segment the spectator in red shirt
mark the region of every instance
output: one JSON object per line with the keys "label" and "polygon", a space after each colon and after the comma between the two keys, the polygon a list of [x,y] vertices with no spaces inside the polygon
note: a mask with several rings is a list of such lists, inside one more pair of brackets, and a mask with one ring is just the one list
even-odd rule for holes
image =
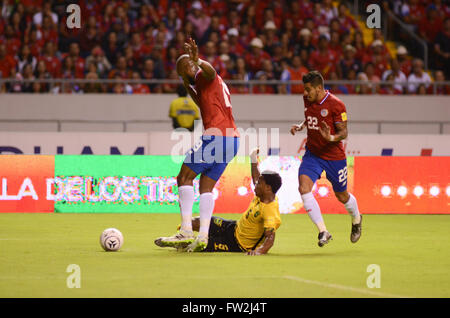
{"label": "spectator in red shirt", "polygon": [[[299,55],[295,55],[292,59],[292,66],[288,69],[290,73],[290,79],[293,81],[298,81],[302,80],[304,74],[308,73],[308,69],[302,64],[302,61]],[[304,88],[303,84],[293,84],[291,87],[291,93],[294,94],[303,94]]]}
{"label": "spectator in red shirt", "polygon": [[323,13],[321,4],[320,2],[316,2],[313,6],[313,12],[311,17],[317,27],[326,26],[327,28],[329,24],[328,23],[326,17]]}
{"label": "spectator in red shirt", "polygon": [[408,24],[417,25],[425,16],[425,12],[424,8],[419,2],[419,0],[408,0],[408,4],[404,3],[401,9],[401,13],[403,17],[404,22]]}
{"label": "spectator in red shirt", "polygon": [[71,43],[69,49],[68,57],[69,56],[70,56],[74,65],[75,73],[75,78],[84,78],[84,74],[86,66],[85,61],[85,59],[80,56],[80,49],[78,43]]}
{"label": "spectator in red shirt", "polygon": [[373,50],[374,46],[374,43],[379,44],[377,45],[381,46],[381,52],[379,52],[387,58],[385,59],[389,59],[390,58],[389,51],[385,43],[384,42],[383,36],[381,30],[382,29],[373,29],[373,34],[372,32],[373,39],[368,48],[368,52],[369,54],[373,53],[370,51]]}
{"label": "spectator in red shirt", "polygon": [[[450,85],[448,84],[436,84],[436,89],[432,86],[429,87],[428,93],[432,94],[443,95],[450,95]],[[434,82],[442,82],[446,81],[444,72],[441,70],[436,70],[434,74]]]}
{"label": "spectator in red shirt", "polygon": [[95,19],[94,22],[92,22],[86,26],[86,27],[82,32],[80,36],[80,42],[79,44],[81,53],[80,53],[82,57],[87,57],[90,53],[95,45],[96,45],[101,42],[101,34],[100,34],[98,29],[95,25]]}
{"label": "spectator in red shirt", "polygon": [[117,78],[117,76],[122,79],[126,79],[131,78],[131,71],[128,69],[126,59],[123,55],[117,59],[117,62],[116,67],[111,70],[108,77],[111,79],[116,78]]}
{"label": "spectator in red shirt", "polygon": [[339,33],[335,31],[334,31],[330,33],[330,38],[329,49],[335,52],[336,55],[339,60],[343,55],[343,50]]}
{"label": "spectator in red shirt", "polygon": [[[149,94],[150,92],[148,85],[140,83],[134,83],[132,84],[131,85],[133,94]],[[138,72],[133,72],[132,75],[132,79],[135,80],[140,80],[141,78],[141,77]]]}
{"label": "spectator in red shirt", "polygon": [[350,15],[348,12],[348,10],[347,6],[344,2],[340,2],[339,6],[338,7],[338,19],[340,24],[344,31],[345,32],[349,32],[353,30],[351,29],[359,30],[359,26],[356,22]]}
{"label": "spectator in red shirt", "polygon": [[383,43],[379,40],[377,40],[372,43],[371,48],[371,55],[367,55],[365,60],[362,62],[365,64],[369,62],[373,63],[375,73],[380,79],[385,70],[387,70],[388,66],[388,61],[386,57],[383,53]]}
{"label": "spectator in red shirt", "polygon": [[[39,79],[43,79],[43,80],[51,78],[51,74],[47,71],[45,62],[41,60],[42,61],[39,61],[36,67],[34,74],[34,78]],[[49,85],[49,83],[41,82],[40,84],[39,82],[39,87],[38,91],[42,93],[45,92],[49,92],[50,83]]]}
{"label": "spectator in red shirt", "polygon": [[14,56],[18,53],[20,48],[22,44],[20,39],[15,37],[14,31],[11,25],[7,24],[5,27],[5,32],[3,36],[0,35],[0,43],[1,43],[5,44],[8,55]]}
{"label": "spectator in red shirt", "polygon": [[363,39],[363,35],[362,32],[358,31],[354,33],[354,40],[352,44],[355,49],[356,49],[355,58],[361,61],[365,60],[366,56],[366,52],[367,50]]}
{"label": "spectator in red shirt", "polygon": [[270,59],[270,55],[266,53],[263,49],[263,43],[261,39],[257,37],[250,42],[250,52],[246,54],[245,59],[246,63],[248,66],[250,71],[254,74],[261,69],[261,66],[262,60],[266,59]]}
{"label": "spectator in red shirt", "polygon": [[400,65],[400,69],[405,75],[407,77],[409,76],[412,70],[412,63],[410,59],[408,57],[408,53],[407,49],[403,46],[399,46],[397,49],[397,59]]}
{"label": "spectator in red shirt", "polygon": [[41,39],[45,42],[49,42],[50,41],[58,45],[58,39],[59,39],[56,26],[52,20],[49,16],[45,15],[43,18],[43,22],[41,27],[39,28],[38,29],[38,37],[43,38]]}
{"label": "spectator in red shirt", "polygon": [[330,50],[328,46],[329,42],[328,35],[323,34],[319,37],[318,50],[311,53],[309,63],[312,68],[319,71],[323,75],[325,79],[328,79],[330,72],[335,71],[335,66],[338,62],[336,53]]}
{"label": "spectator in red shirt", "polygon": [[39,60],[43,60],[45,62],[47,71],[51,74],[51,77],[55,78],[59,78],[61,75],[61,64],[60,60],[56,57],[56,47],[54,43],[52,42],[46,42],[43,50],[44,54],[41,56]]}
{"label": "spectator in red shirt", "polygon": [[14,57],[8,54],[6,48],[5,44],[0,44],[0,78],[9,78],[11,74],[11,70],[16,67],[16,63]]}
{"label": "spectator in red shirt", "polygon": [[426,15],[419,23],[419,34],[430,44],[434,43],[435,39],[437,35],[443,27],[442,20],[435,9],[428,9]]}

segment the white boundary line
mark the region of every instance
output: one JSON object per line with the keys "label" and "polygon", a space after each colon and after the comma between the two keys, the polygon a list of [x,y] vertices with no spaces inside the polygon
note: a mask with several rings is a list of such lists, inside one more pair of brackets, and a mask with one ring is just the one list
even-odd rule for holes
{"label": "white boundary line", "polygon": [[390,294],[379,292],[348,286],[335,284],[331,284],[317,281],[314,281],[294,276],[282,276],[282,278],[295,281],[302,283],[320,286],[322,287],[338,289],[346,291],[356,292],[357,293],[375,296],[386,298],[410,298],[410,297],[399,295]]}

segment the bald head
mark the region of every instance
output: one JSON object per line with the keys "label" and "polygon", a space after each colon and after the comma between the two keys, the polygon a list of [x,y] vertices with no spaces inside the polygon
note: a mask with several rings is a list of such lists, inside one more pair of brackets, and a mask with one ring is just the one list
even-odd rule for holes
{"label": "bald head", "polygon": [[182,80],[187,80],[191,83],[195,83],[194,82],[195,75],[198,69],[198,66],[193,63],[190,59],[188,54],[184,54],[179,57],[178,58],[176,62],[176,68],[178,75],[182,77],[184,79]]}

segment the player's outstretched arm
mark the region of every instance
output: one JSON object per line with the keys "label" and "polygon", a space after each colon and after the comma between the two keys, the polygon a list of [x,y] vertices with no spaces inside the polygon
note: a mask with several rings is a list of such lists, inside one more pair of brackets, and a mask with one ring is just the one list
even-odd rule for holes
{"label": "player's outstretched arm", "polygon": [[264,241],[262,245],[258,248],[254,250],[247,252],[247,255],[260,255],[267,254],[267,253],[273,245],[274,244],[275,236],[275,231],[272,229],[266,229],[264,235]]}
{"label": "player's outstretched arm", "polygon": [[202,69],[202,76],[209,80],[213,80],[216,76],[216,72],[213,66],[208,62],[199,58],[198,53],[198,48],[195,42],[192,38],[189,38],[188,42],[184,44],[185,51],[189,54],[190,58],[198,67]]}
{"label": "player's outstretched arm", "polygon": [[253,184],[256,184],[257,180],[258,181],[260,174],[258,167],[258,160],[259,148],[254,148],[250,154],[251,164],[251,171]]}

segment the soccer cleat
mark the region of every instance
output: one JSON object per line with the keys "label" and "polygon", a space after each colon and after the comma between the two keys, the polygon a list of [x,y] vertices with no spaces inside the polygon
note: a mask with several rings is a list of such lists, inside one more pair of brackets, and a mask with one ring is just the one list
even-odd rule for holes
{"label": "soccer cleat", "polygon": [[350,239],[352,243],[355,243],[360,239],[362,230],[362,215],[360,215],[360,222],[357,224],[352,224]]}
{"label": "soccer cleat", "polygon": [[187,247],[192,243],[194,242],[195,238],[193,234],[194,233],[187,233],[182,231],[178,231],[175,235],[168,237],[163,237],[157,238],[154,242],[157,246],[164,247],[172,247],[178,249],[186,248]]}
{"label": "soccer cleat", "polygon": [[202,238],[198,237],[190,244],[189,244],[185,250],[187,252],[200,252],[207,248],[208,243],[208,239],[206,238]]}
{"label": "soccer cleat", "polygon": [[330,233],[326,231],[324,231],[319,233],[318,238],[319,239],[318,244],[319,247],[323,247],[326,244],[331,240],[332,240],[332,237]]}

